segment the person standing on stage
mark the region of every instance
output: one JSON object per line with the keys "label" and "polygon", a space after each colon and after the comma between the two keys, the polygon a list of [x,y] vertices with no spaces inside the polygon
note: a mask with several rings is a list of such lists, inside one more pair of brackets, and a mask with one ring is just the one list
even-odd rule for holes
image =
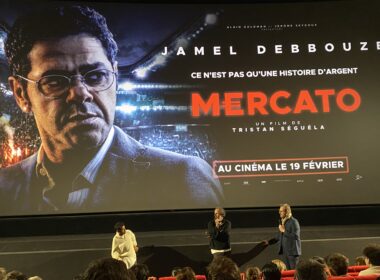
{"label": "person standing on stage", "polygon": [[214,258],[222,256],[230,256],[231,254],[230,238],[231,224],[230,220],[225,219],[226,213],[223,208],[215,208],[214,213],[214,219],[208,223],[208,229],[207,234],[209,238],[210,242],[210,246],[211,252]]}
{"label": "person standing on stage", "polygon": [[278,229],[279,231],[278,236],[269,242],[270,244],[278,242],[279,246],[278,253],[282,256],[285,263],[288,269],[290,270],[295,268],[301,254],[300,226],[298,220],[293,217],[291,211],[290,205],[286,204],[282,204],[279,209],[279,213],[280,217]]}
{"label": "person standing on stage", "polygon": [[131,230],[127,230],[123,222],[117,222],[114,227],[116,231],[115,235],[113,238],[111,254],[112,258],[116,259],[121,260],[125,263],[128,269],[132,267],[136,262],[137,259],[136,254],[138,250],[137,242],[134,234]]}

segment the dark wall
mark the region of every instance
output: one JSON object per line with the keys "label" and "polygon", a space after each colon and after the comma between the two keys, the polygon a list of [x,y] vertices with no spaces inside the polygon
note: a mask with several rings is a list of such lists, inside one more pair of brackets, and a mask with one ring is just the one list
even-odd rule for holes
{"label": "dark wall", "polygon": [[[72,215],[7,217],[0,218],[0,237],[47,235],[75,234],[106,233],[112,231],[114,223],[121,220],[136,231],[155,231],[196,229],[203,228],[206,222],[211,219],[213,214],[212,209],[207,210],[185,211],[148,212],[138,213],[119,213]],[[380,204],[378,205],[352,206],[294,207],[292,209],[293,215],[298,219],[303,226],[334,225],[380,224]],[[251,209],[227,209],[227,217],[234,222],[234,228],[264,227],[271,227],[278,222],[278,208],[253,208]]]}

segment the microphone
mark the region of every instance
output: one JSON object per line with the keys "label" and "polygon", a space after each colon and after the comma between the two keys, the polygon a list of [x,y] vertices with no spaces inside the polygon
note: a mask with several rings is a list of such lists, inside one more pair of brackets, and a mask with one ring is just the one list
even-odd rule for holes
{"label": "microphone", "polygon": [[281,233],[282,234],[283,234],[284,226],[282,222],[282,219],[277,220],[279,221],[279,229]]}

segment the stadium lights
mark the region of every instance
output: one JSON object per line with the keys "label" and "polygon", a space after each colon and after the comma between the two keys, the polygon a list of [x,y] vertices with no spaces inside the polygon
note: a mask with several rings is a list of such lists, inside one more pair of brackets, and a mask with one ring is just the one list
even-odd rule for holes
{"label": "stadium lights", "polygon": [[135,74],[135,76],[142,79],[146,77],[147,75],[147,73],[149,69],[148,67],[141,67],[139,68],[138,68],[133,71]]}
{"label": "stadium lights", "polygon": [[155,111],[153,112],[170,111],[179,112],[188,111],[189,107],[185,106],[167,105],[143,105],[141,106],[128,104],[124,104],[122,105],[116,106],[116,110],[129,115],[138,111],[146,112]]}
{"label": "stadium lights", "polygon": [[4,43],[6,35],[5,32],[0,31],[0,55],[4,55],[5,54],[4,47]]}
{"label": "stadium lights", "polygon": [[150,106],[144,105],[145,106],[141,106],[138,108],[142,111],[150,111],[151,110]]}
{"label": "stadium lights", "polygon": [[189,45],[189,40],[191,40],[191,38],[186,38],[188,39],[182,38],[178,38],[175,43],[175,49],[178,49],[180,47],[187,48]]}
{"label": "stadium lights", "polygon": [[147,75],[149,71],[154,71],[152,70],[156,69],[161,66],[164,66],[166,63],[167,58],[160,54],[156,54],[153,58],[151,63],[148,65],[140,67],[134,70],[133,72],[137,78],[143,79],[146,78]]}
{"label": "stadium lights", "polygon": [[181,48],[186,49],[190,44],[198,35],[204,31],[206,27],[216,25],[218,20],[219,12],[206,14],[204,18],[194,24],[194,25],[171,42],[168,47],[168,56],[164,55],[161,52],[157,53],[141,65],[132,71],[136,78],[142,79],[146,78],[149,72],[154,71],[166,65],[169,56],[173,53],[173,49],[177,49]]}
{"label": "stadium lights", "polygon": [[2,92],[4,94],[8,96],[12,96],[13,94],[14,93],[10,90],[8,90],[6,86],[4,85],[6,84],[0,83],[0,92]]}
{"label": "stadium lights", "polygon": [[120,111],[127,114],[131,114],[137,110],[137,106],[132,105],[128,104],[123,104],[125,105],[116,106],[116,110]]}
{"label": "stadium lights", "polygon": [[217,14],[207,14],[205,18],[205,25],[215,25],[217,22]]}
{"label": "stadium lights", "polygon": [[155,67],[153,66],[158,66],[165,65],[167,58],[164,56],[160,54],[156,55],[153,59],[153,61],[151,65],[150,64],[150,68]]}
{"label": "stadium lights", "polygon": [[130,82],[124,82],[120,84],[119,85],[119,89],[127,91],[132,90],[136,88],[135,86],[137,86],[134,83]]}
{"label": "stadium lights", "polygon": [[162,89],[178,89],[187,88],[191,87],[187,85],[175,84],[167,84],[147,83],[135,83],[128,81],[127,82],[123,82],[119,84],[119,89],[122,90],[126,91],[139,90],[148,90],[157,89],[155,90]]}
{"label": "stadium lights", "polygon": [[0,55],[4,55],[5,54],[4,47],[4,41],[2,37],[0,37]]}

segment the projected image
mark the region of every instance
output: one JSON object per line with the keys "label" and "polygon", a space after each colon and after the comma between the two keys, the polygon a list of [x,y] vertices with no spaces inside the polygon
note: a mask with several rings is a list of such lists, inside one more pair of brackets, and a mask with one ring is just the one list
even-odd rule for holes
{"label": "projected image", "polygon": [[[24,131],[22,138],[37,136],[40,142],[37,152],[37,143],[30,147],[22,143],[16,145],[11,120],[16,118],[23,119],[19,114],[4,114],[3,121],[7,149],[4,156],[4,165],[12,165],[3,169],[0,176],[2,196],[1,207],[4,213],[54,213],[78,211],[100,211],[138,209],[179,206],[190,208],[194,206],[205,207],[222,203],[222,194],[219,181],[212,176],[211,166],[198,156],[191,156],[144,145],[128,135],[120,128],[114,125],[115,109],[125,112],[125,105],[116,105],[118,69],[116,57],[118,47],[106,25],[104,17],[93,9],[87,7],[71,6],[46,9],[19,19],[9,33],[4,46],[10,67],[11,76],[8,80],[14,97],[23,114],[33,114],[37,129],[30,133]],[[161,130],[153,124],[151,134],[139,135],[148,140],[156,137],[159,144],[165,147],[165,138],[174,133],[166,129]],[[198,139],[189,135],[187,145]],[[150,120],[141,116],[138,120],[142,124]],[[178,125],[179,131],[187,130],[187,125]],[[30,151],[36,153],[15,164],[20,159],[29,155]],[[160,195],[164,196],[161,202],[154,202]],[[188,150],[196,149],[195,143]]]}
{"label": "projected image", "polygon": [[[379,4],[355,5],[355,11],[365,12],[372,21],[358,22],[343,12],[342,3],[275,4],[227,5],[166,5],[113,3],[112,9],[105,2],[62,9],[59,3],[31,7],[27,2],[10,6],[4,5],[0,17],[0,216],[19,215],[196,209],[212,208],[219,205],[225,207],[273,207],[285,201],[296,206],[374,204],[380,191],[375,187],[378,177],[375,167],[379,151],[376,144],[379,101],[377,76],[380,45],[373,24],[378,20],[374,12]],[[35,15],[22,20],[22,16],[30,11]],[[326,20],[316,17],[312,10],[317,10]]]}

